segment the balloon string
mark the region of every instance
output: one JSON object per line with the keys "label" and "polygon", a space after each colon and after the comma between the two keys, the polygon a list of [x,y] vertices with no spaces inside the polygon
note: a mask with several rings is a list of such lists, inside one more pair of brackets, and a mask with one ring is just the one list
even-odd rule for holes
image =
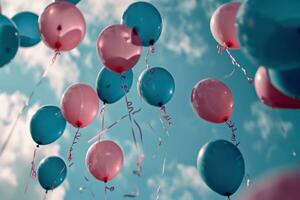
{"label": "balloon string", "polygon": [[168,127],[172,126],[173,122],[172,124],[171,118],[172,119],[168,114],[165,106],[162,106],[160,109],[161,116],[160,120],[164,131],[166,134],[166,135],[170,136],[169,135]]}
{"label": "balloon string", "polygon": [[[165,174],[165,170],[166,160],[167,155],[166,154],[163,160],[162,169],[161,174],[161,178],[163,178]],[[156,191],[156,198],[154,199],[159,200],[160,199],[161,187],[161,183],[159,183],[159,184]]]}
{"label": "balloon string", "polygon": [[251,182],[249,174],[247,174],[246,177],[246,187],[249,188],[250,188],[251,184]]}
{"label": "balloon string", "polygon": [[237,146],[241,143],[238,141],[237,142],[236,135],[237,128],[236,128],[234,123],[230,120],[229,120],[227,121],[226,122],[226,123],[228,127],[231,131],[231,140],[234,144],[235,142],[236,147]]}
{"label": "balloon string", "polygon": [[147,52],[145,58],[146,68],[149,69],[150,69],[149,61],[150,53],[154,54],[155,52],[155,47],[156,46],[152,45],[147,49]]}
{"label": "balloon string", "polygon": [[135,198],[139,197],[139,189],[136,185],[135,191],[134,189],[134,192],[133,192],[126,194],[123,195],[124,198]]}
{"label": "balloon string", "polygon": [[73,155],[72,152],[73,154],[74,144],[75,146],[78,142],[81,136],[80,131],[79,133],[80,129],[81,128],[78,128],[74,136],[73,141],[68,153],[68,160],[69,162],[72,161],[73,157]]}
{"label": "balloon string", "polygon": [[228,200],[230,200],[230,195],[228,195]]}
{"label": "balloon string", "polygon": [[22,108],[18,114],[11,127],[8,133],[8,135],[4,143],[1,148],[0,153],[0,157],[1,157],[7,147],[7,146],[11,139],[15,130],[17,124],[21,117],[25,111],[29,106],[32,99],[38,87],[40,86],[47,75],[48,72],[50,68],[55,62],[60,53],[59,51],[55,51],[55,53],[50,64],[44,70],[40,78],[37,83],[36,83],[27,100],[24,104]]}
{"label": "balloon string", "polygon": [[44,196],[43,195],[43,200],[46,200],[47,198],[48,190],[46,190]]}
{"label": "balloon string", "polygon": [[133,174],[138,175],[136,176],[141,176],[142,170],[142,164],[144,160],[144,154],[142,153],[140,153],[136,161],[136,168],[133,172]]}
{"label": "balloon string", "polygon": [[86,187],[81,187],[79,188],[80,194],[82,192],[87,188],[89,192],[90,192],[93,199],[95,200],[96,198],[94,193],[90,187],[90,180],[85,176],[84,175],[84,179],[88,186],[85,188]]}
{"label": "balloon string", "polygon": [[26,194],[28,190],[30,178],[34,180],[34,178],[35,180],[37,175],[35,161],[38,148],[39,148],[39,145],[37,145],[33,153],[33,157],[31,163],[31,167],[29,175],[29,178],[26,184],[24,192]]}
{"label": "balloon string", "polygon": [[105,189],[104,187],[105,195],[105,200],[107,200],[107,191],[113,192],[115,190],[114,186],[107,186],[107,184],[105,181]]}
{"label": "balloon string", "polygon": [[[100,111],[100,119],[101,127],[101,131],[104,130],[105,120],[105,116],[106,104],[103,104],[103,105]],[[101,137],[99,135],[98,141],[100,141]]]}

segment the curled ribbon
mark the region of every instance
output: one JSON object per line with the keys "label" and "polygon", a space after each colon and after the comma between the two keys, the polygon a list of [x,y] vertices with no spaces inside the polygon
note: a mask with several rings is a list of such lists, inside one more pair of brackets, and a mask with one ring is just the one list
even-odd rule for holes
{"label": "curled ribbon", "polygon": [[74,136],[73,141],[68,153],[68,160],[69,162],[72,161],[73,157],[73,155],[72,152],[73,154],[74,144],[75,146],[78,142],[81,136],[80,131],[79,133],[80,129],[81,128],[78,128]]}
{"label": "curled ribbon", "polygon": [[237,127],[236,129],[234,124],[231,120],[227,120],[229,121],[226,121],[226,123],[229,129],[231,129],[232,134],[231,135],[231,140],[234,144],[235,142],[236,147],[237,146],[241,143],[238,141],[237,142],[236,135]]}

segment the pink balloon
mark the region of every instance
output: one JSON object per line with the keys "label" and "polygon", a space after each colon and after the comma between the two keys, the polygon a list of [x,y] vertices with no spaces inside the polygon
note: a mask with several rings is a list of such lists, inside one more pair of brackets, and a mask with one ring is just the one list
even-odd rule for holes
{"label": "pink balloon", "polygon": [[86,156],[86,164],[89,171],[95,178],[106,183],[107,182],[111,180],[118,175],[121,170],[123,166],[123,153],[119,145],[112,141],[99,141],[95,143],[89,148],[89,149]]}
{"label": "pink balloon", "polygon": [[227,121],[230,117],[233,110],[233,97],[231,92],[229,88],[223,83],[217,80],[211,79],[206,79],[197,83],[194,87],[192,91],[191,98],[192,106],[195,113],[201,118],[207,121],[215,123],[223,123]]}
{"label": "pink balloon", "polygon": [[236,20],[236,16],[241,3],[237,2],[230,2],[232,3],[227,3],[220,6],[213,14],[210,21],[210,27],[212,34],[215,39],[221,46],[232,49],[236,49],[240,48],[239,42],[237,37],[235,25]]}
{"label": "pink balloon", "polygon": [[295,109],[300,108],[300,100],[294,99],[282,93],[277,89],[273,86],[269,79],[266,68],[260,66],[256,73],[254,83],[256,92],[261,102],[273,108],[291,109]]}
{"label": "pink balloon", "polygon": [[99,108],[99,100],[96,92],[93,88],[88,85],[80,83],[78,83],[71,86],[65,91],[61,102],[61,106],[62,112],[66,120],[76,128],[83,128],[89,125],[96,118]]}
{"label": "pink balloon", "polygon": [[74,5],[70,3],[64,1],[60,1],[51,4],[46,8],[40,17],[39,22],[39,29],[41,34],[41,38],[46,45],[51,48],[57,51],[68,51],[74,48],[79,45],[79,44],[83,39],[85,35],[86,29],[86,24],[83,16],[79,9]]}
{"label": "pink balloon", "polygon": [[108,68],[111,72],[121,73],[129,70],[136,65],[141,55],[142,51],[141,41],[140,40],[137,33],[131,28],[125,25],[113,25],[106,28],[100,35],[97,42],[97,47],[99,56],[104,66]]}
{"label": "pink balloon", "polygon": [[277,174],[270,177],[264,178],[261,182],[256,184],[253,189],[251,189],[243,195],[241,196],[243,197],[238,199],[242,200],[299,200],[300,198],[300,174],[299,169],[295,169],[297,170],[293,170],[284,172],[277,173]]}

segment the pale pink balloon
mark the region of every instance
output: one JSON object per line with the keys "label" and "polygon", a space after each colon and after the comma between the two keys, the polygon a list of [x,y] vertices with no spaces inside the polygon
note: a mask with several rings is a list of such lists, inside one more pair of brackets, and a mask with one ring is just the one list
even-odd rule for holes
{"label": "pale pink balloon", "polygon": [[261,102],[273,108],[291,109],[295,109],[300,108],[300,100],[294,99],[288,96],[287,96],[274,87],[270,81],[269,78],[267,71],[265,67],[259,67],[259,68],[256,73],[254,83],[256,92]]}
{"label": "pale pink balloon", "polygon": [[240,48],[239,42],[237,37],[235,24],[236,22],[236,16],[239,8],[241,4],[240,2],[233,2],[229,3],[226,3],[217,8],[213,14],[210,21],[210,27],[212,34],[215,39],[221,46],[232,49],[236,49]]}
{"label": "pale pink balloon", "polygon": [[207,121],[215,123],[223,123],[227,121],[230,117],[233,110],[233,97],[231,92],[229,88],[223,83],[217,80],[211,79],[206,79],[197,83],[194,87],[192,91],[191,98],[192,106],[195,113],[201,118]]}
{"label": "pale pink balloon", "polygon": [[65,91],[61,102],[61,106],[62,112],[66,120],[76,128],[83,128],[89,125],[96,118],[99,108],[99,101],[98,96],[95,90],[90,86],[86,84],[80,83],[76,83],[71,86]]}
{"label": "pale pink balloon", "polygon": [[57,51],[68,51],[78,46],[83,39],[85,35],[86,29],[86,25],[85,20],[80,10],[74,5],[70,3],[63,1],[58,1],[60,2],[55,2],[51,4],[46,8],[42,14],[39,19],[39,29],[41,34],[41,38],[46,45],[51,48]]}
{"label": "pale pink balloon", "polygon": [[268,177],[264,177],[261,182],[256,183],[253,188],[249,190],[243,195],[238,199],[240,200],[299,200],[300,198],[300,175],[299,168],[295,170],[286,171],[282,172],[278,172],[276,175],[272,175]]}
{"label": "pale pink balloon", "polygon": [[112,141],[99,141],[95,143],[94,143],[89,149],[86,156],[86,165],[90,173],[97,179],[106,183],[107,182],[111,180],[118,175],[121,170],[123,167],[123,159],[124,161],[123,153],[119,145]]}
{"label": "pale pink balloon", "polygon": [[118,25],[113,25],[106,28],[100,34],[97,43],[97,47],[99,56],[104,66],[108,68],[111,72],[121,73],[129,70],[136,65],[141,55],[142,51],[142,45],[137,33],[131,28],[125,25],[117,24]]}

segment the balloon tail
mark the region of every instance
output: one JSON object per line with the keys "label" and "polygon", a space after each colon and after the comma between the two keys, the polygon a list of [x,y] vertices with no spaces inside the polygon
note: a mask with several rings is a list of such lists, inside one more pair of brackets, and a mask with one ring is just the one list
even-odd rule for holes
{"label": "balloon tail", "polygon": [[81,128],[78,128],[73,139],[73,141],[68,153],[68,160],[69,162],[72,161],[73,157],[73,153],[74,145],[76,145],[78,142],[81,136],[80,131],[79,133],[80,129]]}
{"label": "balloon tail", "polygon": [[230,195],[228,195],[228,200],[230,200]]}
{"label": "balloon tail", "polygon": [[227,121],[226,122],[226,123],[228,127],[231,131],[231,140],[234,144],[235,142],[236,147],[237,146],[241,143],[238,141],[237,142],[236,135],[237,128],[236,128],[234,123],[230,120],[229,120]]}
{"label": "balloon tail", "polygon": [[147,49],[147,53],[145,57],[146,68],[149,69],[150,69],[149,61],[150,53],[154,54],[155,52],[155,47],[156,46],[152,45]]}
{"label": "balloon tail", "polygon": [[167,112],[165,105],[164,107],[163,105],[160,109],[161,117],[160,119],[163,129],[167,136],[169,136],[169,133],[168,128],[173,124],[171,120],[172,119]]}

